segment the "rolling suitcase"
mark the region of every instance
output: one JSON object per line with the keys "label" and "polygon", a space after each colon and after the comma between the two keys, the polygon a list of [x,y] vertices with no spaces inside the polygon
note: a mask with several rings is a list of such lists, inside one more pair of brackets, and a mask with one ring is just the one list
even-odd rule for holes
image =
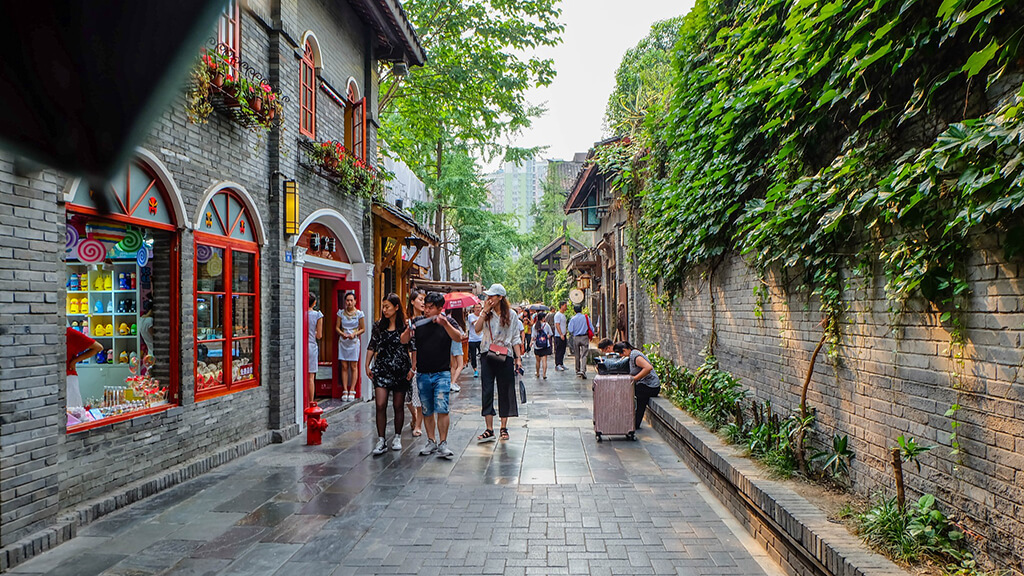
{"label": "rolling suitcase", "polygon": [[631,440],[635,440],[635,429],[634,425],[635,411],[634,385],[631,376],[627,374],[611,374],[599,375],[593,379],[593,388],[594,424],[597,441],[601,442],[603,435],[624,435]]}

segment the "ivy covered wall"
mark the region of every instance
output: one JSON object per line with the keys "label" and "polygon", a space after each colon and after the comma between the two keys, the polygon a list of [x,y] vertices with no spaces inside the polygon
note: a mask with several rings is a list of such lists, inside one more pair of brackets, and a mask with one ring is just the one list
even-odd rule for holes
{"label": "ivy covered wall", "polygon": [[[999,235],[972,239],[976,248],[964,264],[972,294],[963,313],[966,342],[962,366],[950,354],[950,332],[937,307],[922,300],[910,301],[895,330],[879,267],[843,270],[847,288],[840,295],[849,305],[840,322],[841,343],[832,354],[818,356],[807,399],[817,415],[812,445],[825,446],[833,434],[849,435],[854,457],[851,477],[853,490],[867,497],[880,490],[893,495],[892,472],[888,452],[900,435],[916,438],[919,443],[939,446],[923,457],[920,474],[913,466],[905,466],[908,494],[932,493],[962,526],[977,533],[974,550],[991,555],[1000,565],[1024,568],[1024,317],[1024,266],[1004,260]],[[759,401],[768,400],[782,417],[799,405],[801,388],[813,350],[822,335],[818,298],[786,292],[777,274],[763,276],[735,254],[722,262],[711,280],[695,278],[669,309],[651,303],[649,296],[641,295],[640,342],[658,344],[663,354],[692,369],[701,364],[714,326],[716,337],[713,349],[721,368],[739,377]],[[952,419],[945,414],[954,403],[962,406],[956,413],[959,452],[955,454],[950,437]],[[767,289],[758,296],[753,290],[760,285]]]}
{"label": "ivy covered wall", "polygon": [[854,488],[866,495],[891,485],[886,452],[901,434],[947,447],[930,453],[920,473],[912,469],[911,490],[933,493],[979,536],[978,546],[1005,565],[1024,566],[1024,431],[1024,349],[1021,345],[1024,245],[1024,3],[1018,0],[699,0],[681,24],[664,105],[649,108],[643,129],[627,144],[599,158],[631,208],[631,248],[637,270],[649,289],[641,331],[645,343],[661,342],[662,351],[694,369],[708,350],[783,415],[796,406],[812,350],[820,340],[827,344],[814,372],[808,404],[819,411],[816,435],[849,434],[855,451]]}

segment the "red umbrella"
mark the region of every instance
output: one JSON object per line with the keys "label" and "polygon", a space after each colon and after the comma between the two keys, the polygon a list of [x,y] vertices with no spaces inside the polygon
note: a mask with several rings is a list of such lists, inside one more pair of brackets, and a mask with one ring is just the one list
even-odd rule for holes
{"label": "red umbrella", "polygon": [[452,292],[444,295],[445,301],[445,309],[467,308],[480,303],[477,297],[470,293],[464,292]]}

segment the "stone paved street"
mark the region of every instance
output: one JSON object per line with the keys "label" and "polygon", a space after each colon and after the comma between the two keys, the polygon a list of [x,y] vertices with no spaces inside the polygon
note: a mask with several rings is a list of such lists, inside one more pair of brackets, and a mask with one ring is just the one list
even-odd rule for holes
{"label": "stone paved street", "polygon": [[270,447],[106,517],[82,529],[76,539],[13,569],[11,573],[59,576],[181,574],[309,575],[388,574],[625,574],[746,575],[766,573],[705,498],[696,479],[664,441],[645,426],[636,443],[618,439],[597,443],[592,432],[589,382],[574,378],[572,372],[550,372],[547,382],[534,379],[532,357],[526,366],[529,400],[512,424],[510,441],[478,445],[474,437],[483,430],[478,387],[470,369],[462,380],[463,391],[453,395],[453,428],[449,439],[457,456],[450,461],[417,455],[425,438],[412,439],[408,426],[403,434],[404,450],[375,457],[369,455],[375,440],[372,403],[363,404],[333,416],[322,447],[306,447],[304,436]]}

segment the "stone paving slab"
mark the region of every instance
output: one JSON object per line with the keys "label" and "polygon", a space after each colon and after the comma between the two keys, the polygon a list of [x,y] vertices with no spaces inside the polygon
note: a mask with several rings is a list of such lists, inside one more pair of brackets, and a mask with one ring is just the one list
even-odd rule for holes
{"label": "stone paving slab", "polygon": [[696,489],[698,480],[660,436],[643,427],[635,443],[616,437],[597,444],[592,428],[590,381],[576,378],[571,372],[550,372],[546,382],[527,377],[528,401],[510,423],[510,440],[477,445],[474,437],[483,431],[478,381],[464,375],[461,393],[453,394],[450,444],[457,456],[450,460],[417,455],[425,439],[403,431],[403,450],[375,457],[370,454],[375,438],[373,404],[357,405],[333,416],[322,446],[305,446],[303,437],[265,448],[115,513],[82,529],[77,538],[12,569],[10,574],[133,576],[199,574],[333,575],[564,574],[614,575],[618,574],[753,575],[765,573]]}

